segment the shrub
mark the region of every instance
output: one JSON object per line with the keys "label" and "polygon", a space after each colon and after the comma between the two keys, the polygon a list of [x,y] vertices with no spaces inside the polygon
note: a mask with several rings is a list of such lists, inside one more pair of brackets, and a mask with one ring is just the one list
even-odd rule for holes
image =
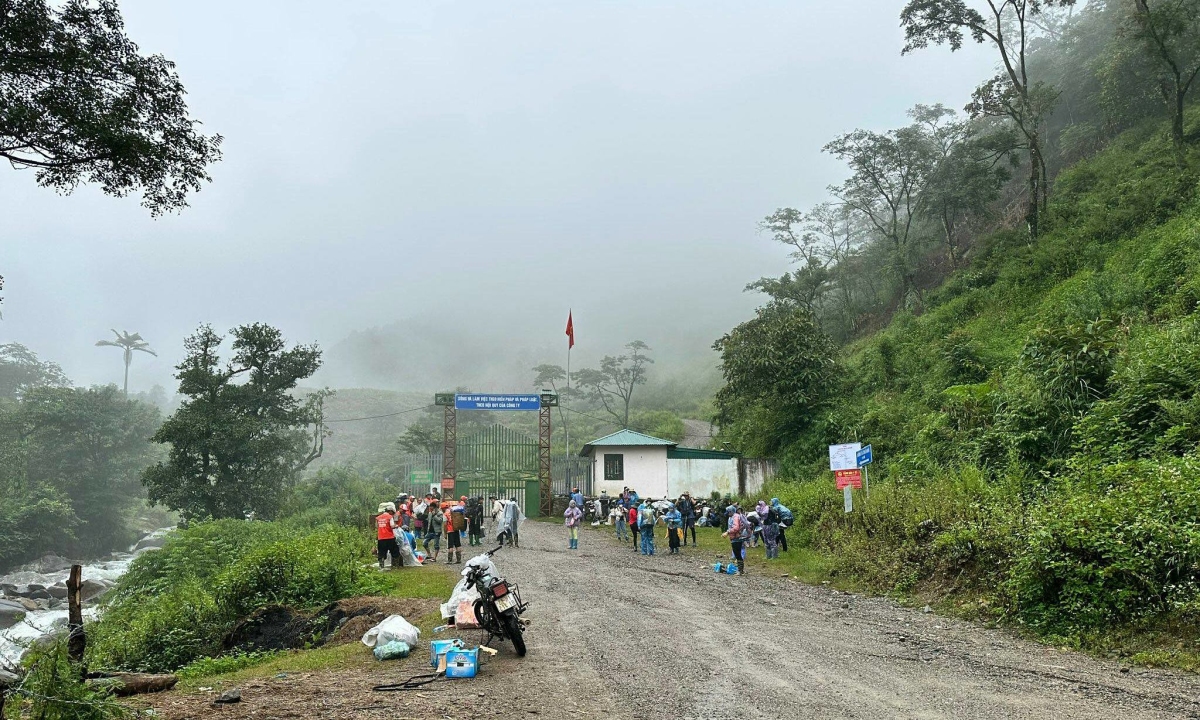
{"label": "shrub", "polygon": [[62,640],[47,646],[31,649],[22,660],[25,672],[22,682],[11,694],[15,704],[19,703],[24,707],[21,716],[41,720],[113,720],[132,716],[128,709],[111,698],[111,693],[102,687],[85,685],[80,667],[69,660],[66,641]]}
{"label": "shrub", "polygon": [[1020,617],[1041,630],[1071,632],[1144,618],[1155,613],[1180,612],[1195,616],[1200,609],[1200,460],[1191,456],[1181,459],[1133,462],[1080,472],[1066,487],[1051,495],[1031,513],[1026,540],[1010,581]]}
{"label": "shrub", "polygon": [[95,667],[156,672],[173,670],[219,652],[221,638],[241,618],[266,605],[283,604],[303,608],[319,606],[375,587],[373,575],[364,575],[361,568],[369,553],[368,535],[363,531],[327,526],[313,530],[295,527],[283,522],[254,522],[226,520],[204,523],[172,535],[164,548],[139,556],[108,598],[108,607],[99,620],[89,626],[89,661]]}

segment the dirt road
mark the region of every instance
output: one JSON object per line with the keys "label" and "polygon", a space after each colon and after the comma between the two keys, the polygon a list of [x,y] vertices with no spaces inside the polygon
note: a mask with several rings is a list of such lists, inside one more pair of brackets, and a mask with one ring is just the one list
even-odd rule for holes
{"label": "dirt road", "polygon": [[[474,681],[448,681],[421,695],[370,693],[370,685],[424,672],[425,651],[400,664],[379,664],[372,672],[270,681],[244,690],[245,702],[236,710],[211,711],[255,717],[398,718],[538,717],[684,718],[865,718],[1062,719],[1200,718],[1200,677],[1176,672],[1132,669],[1023,641],[1011,635],[899,607],[887,600],[862,598],[759,574],[736,577],[713,574],[710,557],[659,555],[645,558],[589,529],[583,533],[580,551],[568,551],[562,527],[528,522],[521,532],[522,549],[502,552],[497,563],[531,601],[528,657],[515,659],[507,642]],[[178,705],[168,716],[191,716]]]}

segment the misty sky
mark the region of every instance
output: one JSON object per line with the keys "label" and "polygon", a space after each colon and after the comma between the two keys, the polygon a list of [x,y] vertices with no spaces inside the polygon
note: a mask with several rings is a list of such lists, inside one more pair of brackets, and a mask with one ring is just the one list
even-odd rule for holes
{"label": "misty sky", "polygon": [[[0,342],[19,341],[61,364],[77,384],[120,382],[120,352],[92,345],[114,328],[142,332],[161,357],[137,356],[130,389],[175,385],[169,376],[182,354],[182,338],[203,321],[221,330],[258,319],[281,327],[289,339],[334,347],[352,331],[411,322],[447,322],[458,332],[511,338],[497,343],[498,355],[560,346],[568,306],[574,308],[581,360],[610,351],[636,336],[655,346],[695,337],[695,353],[751,312],[760,299],[741,292],[747,281],[787,269],[785,252],[755,230],[757,221],[780,205],[813,205],[845,172],[819,149],[829,138],[857,126],[884,129],[904,123],[904,111],[918,101],[961,107],[992,66],[983,49],[932,50],[901,58],[900,0],[756,2],[361,2],[353,3],[120,0],[130,35],[146,51],[163,53],[178,64],[193,115],[225,137],[225,159],[210,170],[214,179],[181,214],[152,220],[135,198],[111,199],[87,187],[66,198],[35,186],[32,173],[0,168],[0,272],[6,279]],[[352,367],[329,364],[322,377],[336,386],[363,382]]]}

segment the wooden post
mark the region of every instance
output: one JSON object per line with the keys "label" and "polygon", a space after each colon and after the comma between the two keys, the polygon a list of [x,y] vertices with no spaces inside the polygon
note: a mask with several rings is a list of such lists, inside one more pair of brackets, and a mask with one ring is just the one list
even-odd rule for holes
{"label": "wooden post", "polygon": [[82,566],[77,564],[72,565],[67,583],[67,596],[69,608],[68,627],[68,656],[74,662],[82,664],[86,647],[86,639],[83,628],[81,578]]}

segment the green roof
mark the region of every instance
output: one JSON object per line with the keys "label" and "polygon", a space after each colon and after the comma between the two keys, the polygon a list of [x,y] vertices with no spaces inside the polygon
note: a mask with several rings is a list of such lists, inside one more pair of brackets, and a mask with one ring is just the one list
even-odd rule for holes
{"label": "green roof", "polygon": [[668,449],[668,459],[735,459],[741,457],[740,453],[716,450],[692,448],[680,447],[673,447]]}
{"label": "green roof", "polygon": [[592,441],[584,445],[579,452],[579,456],[586,456],[590,454],[593,447],[602,446],[654,446],[675,447],[677,443],[630,430],[624,429]]}

